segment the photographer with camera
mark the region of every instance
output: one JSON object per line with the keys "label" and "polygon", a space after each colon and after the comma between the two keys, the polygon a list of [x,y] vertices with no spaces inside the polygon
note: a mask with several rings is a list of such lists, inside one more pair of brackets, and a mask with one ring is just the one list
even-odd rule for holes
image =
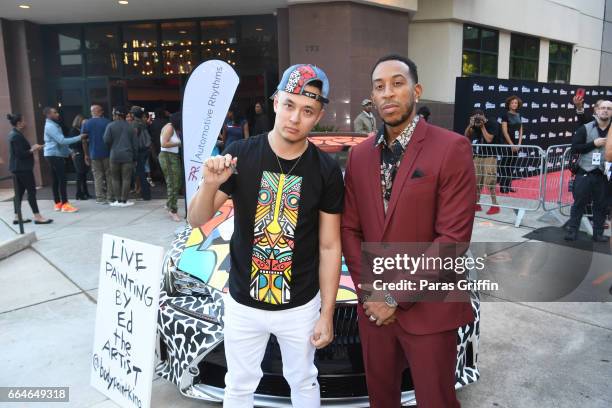
{"label": "photographer with camera", "polygon": [[474,146],[473,151],[477,185],[477,196],[475,210],[482,211],[482,207],[478,203],[480,200],[480,195],[483,185],[488,188],[491,199],[492,205],[486,214],[491,215],[499,213],[500,209],[497,202],[496,193],[497,163],[497,153],[495,147],[487,147],[481,145],[492,144],[498,144],[499,127],[494,120],[488,120],[485,116],[483,111],[479,109],[475,109],[472,114],[468,125],[464,133]]}

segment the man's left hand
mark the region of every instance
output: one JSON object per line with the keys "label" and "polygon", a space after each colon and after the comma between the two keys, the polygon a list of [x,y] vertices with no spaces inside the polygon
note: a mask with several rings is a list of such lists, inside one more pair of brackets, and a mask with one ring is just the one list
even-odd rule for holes
{"label": "man's left hand", "polygon": [[326,346],[331,343],[334,337],[333,330],[333,317],[325,317],[321,316],[315,325],[313,333],[311,337],[311,343],[318,349],[324,348]]}
{"label": "man's left hand", "polygon": [[375,318],[376,325],[379,326],[383,325],[391,316],[393,316],[397,308],[388,306],[385,302],[372,302],[366,301],[363,306],[365,311],[365,314],[369,317],[371,322],[374,322],[373,318]]}

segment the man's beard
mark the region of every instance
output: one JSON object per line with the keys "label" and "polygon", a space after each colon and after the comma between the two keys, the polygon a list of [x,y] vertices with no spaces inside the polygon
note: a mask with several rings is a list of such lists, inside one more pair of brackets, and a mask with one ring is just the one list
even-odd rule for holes
{"label": "man's beard", "polygon": [[403,123],[408,120],[414,111],[415,110],[415,106],[413,101],[410,101],[408,107],[407,111],[396,121],[392,122],[383,121],[385,124],[391,127],[395,127]]}
{"label": "man's beard", "polygon": [[595,115],[595,117],[599,123],[604,124],[606,125],[610,123],[610,117],[609,114],[607,118],[603,118],[598,115]]}

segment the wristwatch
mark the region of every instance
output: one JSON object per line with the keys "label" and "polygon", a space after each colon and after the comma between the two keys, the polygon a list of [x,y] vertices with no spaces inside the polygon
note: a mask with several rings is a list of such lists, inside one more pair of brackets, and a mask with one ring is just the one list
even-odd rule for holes
{"label": "wristwatch", "polygon": [[384,298],[385,304],[389,307],[394,308],[398,307],[398,302],[394,299],[392,295],[387,292],[387,293],[384,294]]}

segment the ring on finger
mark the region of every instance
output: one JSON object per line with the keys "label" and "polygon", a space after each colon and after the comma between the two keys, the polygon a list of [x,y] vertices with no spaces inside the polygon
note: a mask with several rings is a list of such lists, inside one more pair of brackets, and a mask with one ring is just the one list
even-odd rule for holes
{"label": "ring on finger", "polygon": [[370,315],[369,320],[373,322],[377,320],[377,319],[374,315]]}

